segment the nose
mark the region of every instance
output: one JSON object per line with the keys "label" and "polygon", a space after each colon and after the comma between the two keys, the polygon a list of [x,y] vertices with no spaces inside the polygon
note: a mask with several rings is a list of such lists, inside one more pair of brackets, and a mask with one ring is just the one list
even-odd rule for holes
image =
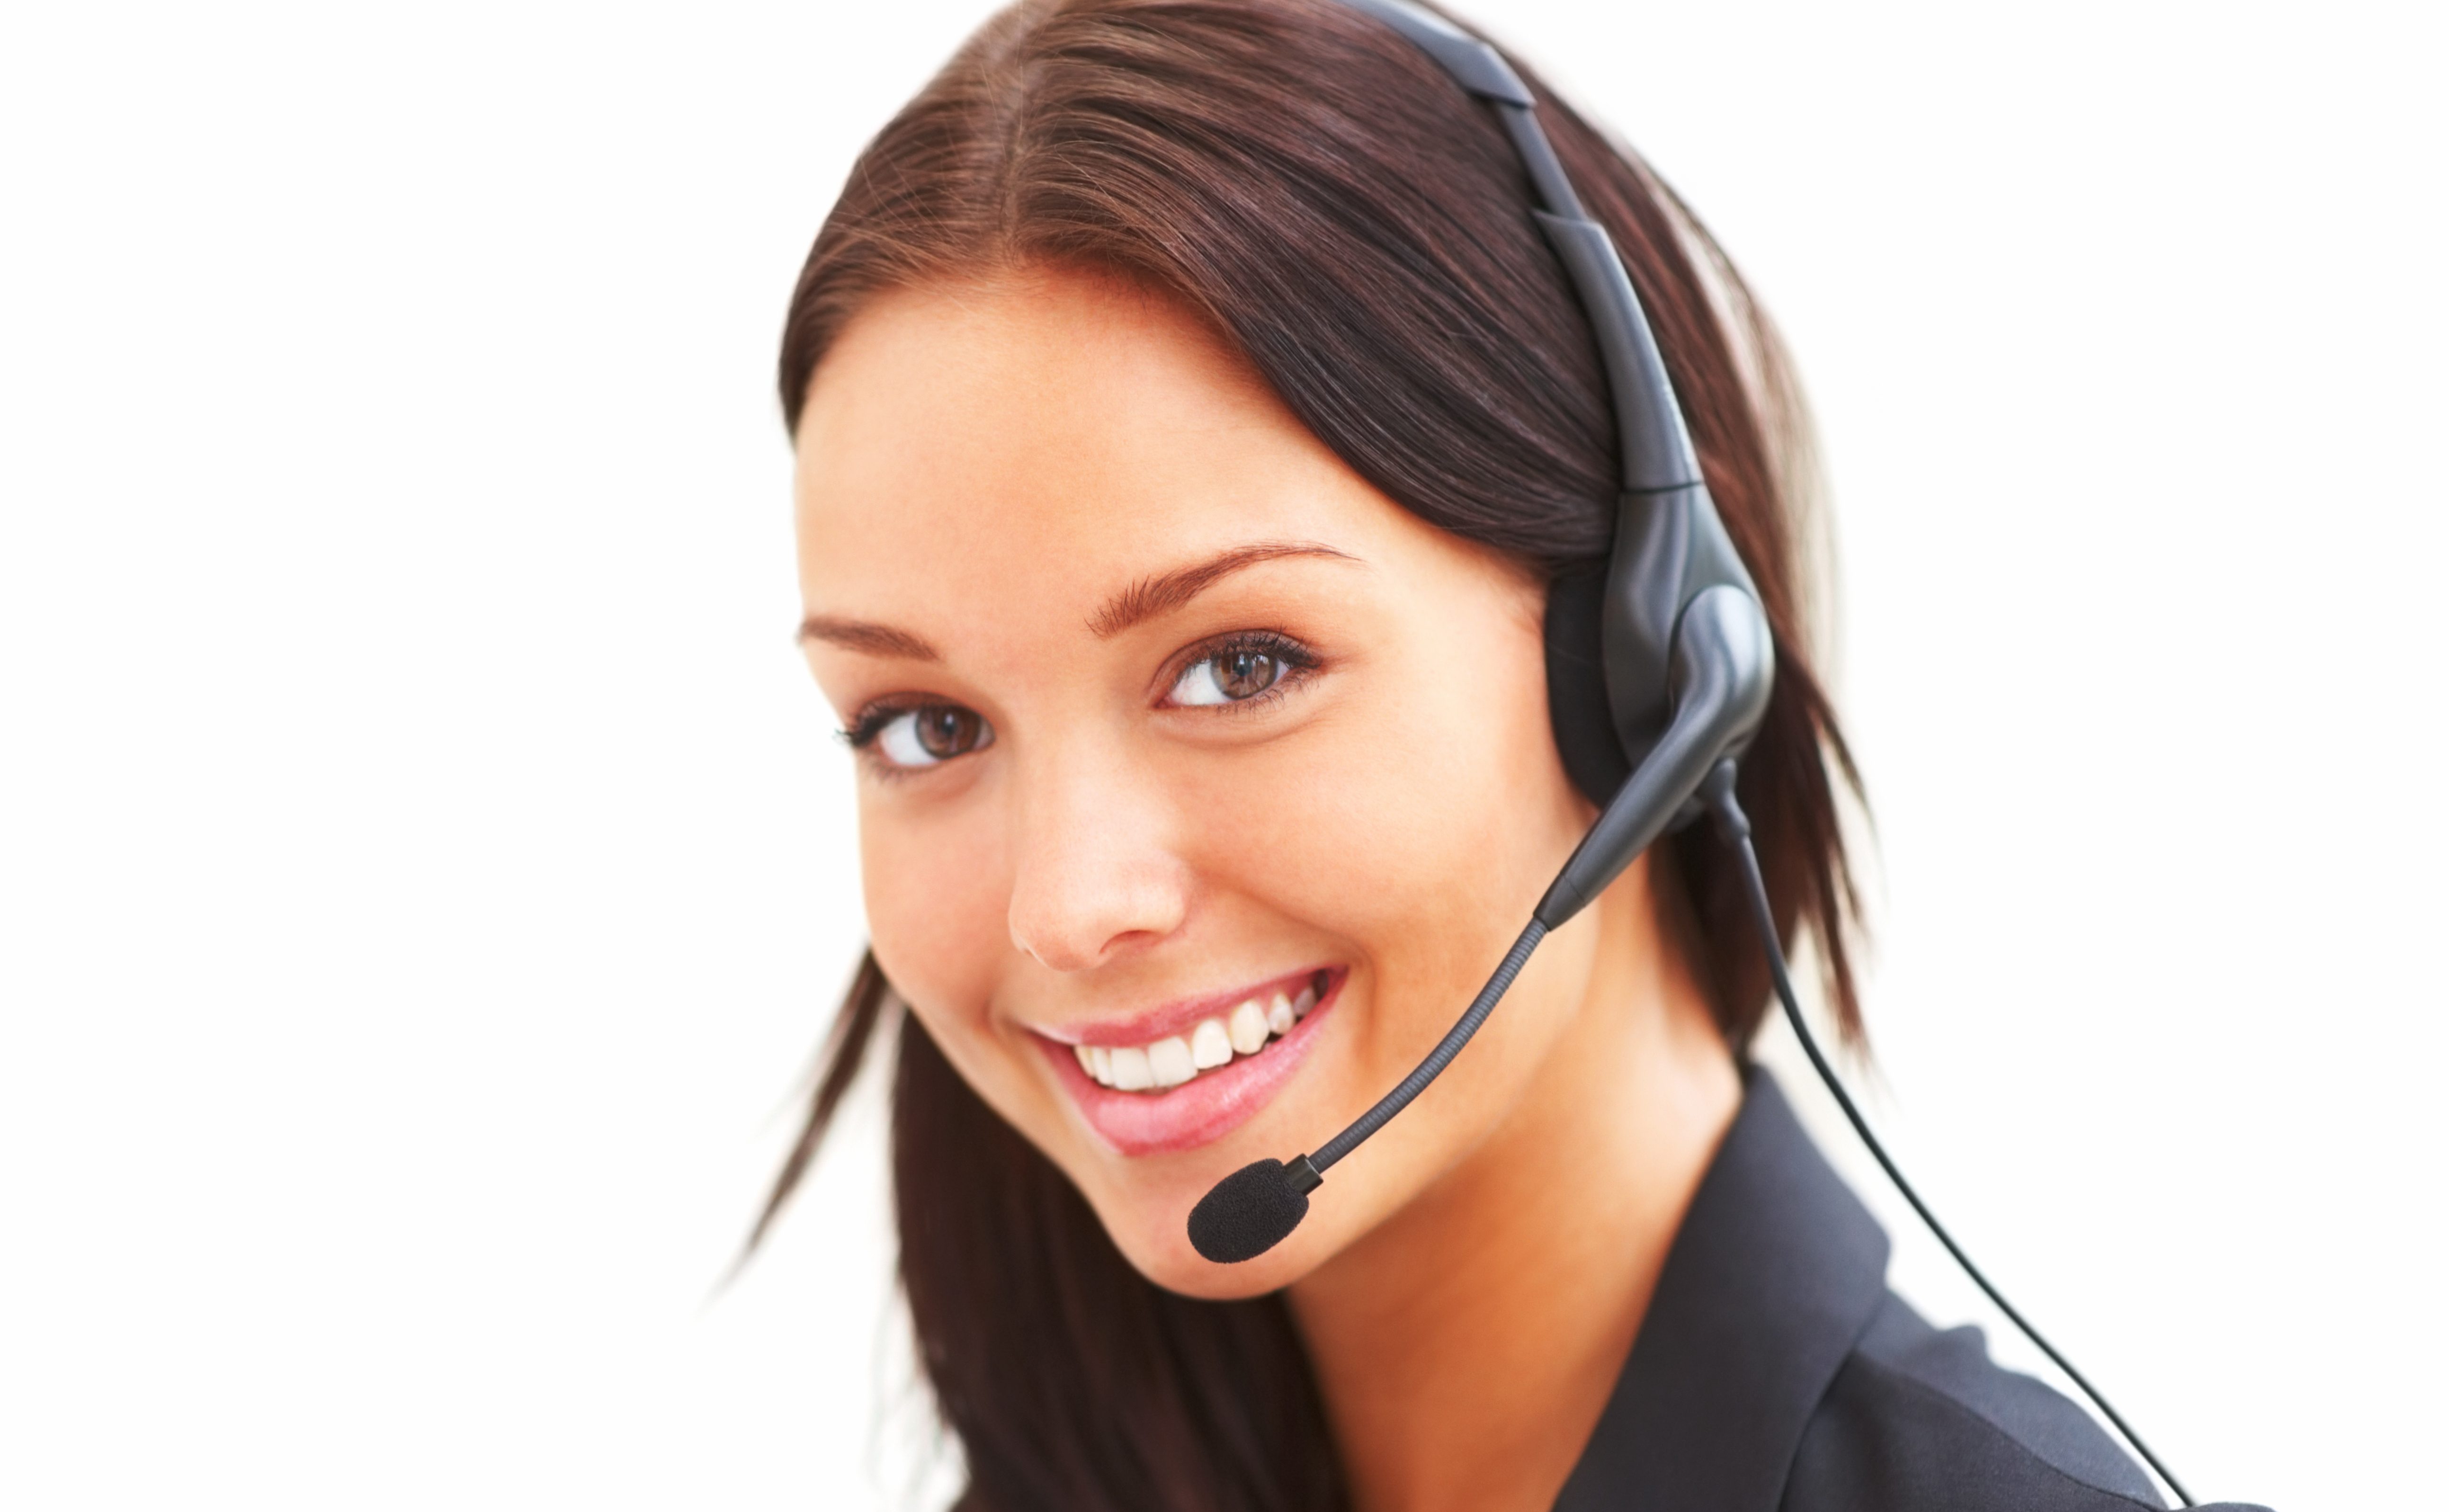
{"label": "nose", "polygon": [[1134,954],[1175,933],[1186,918],[1190,891],[1188,870],[1167,843],[1168,807],[1147,781],[1112,753],[1070,752],[1024,763],[1014,818],[1014,870],[1009,914],[1010,935],[1017,948],[1054,971],[1077,974]]}

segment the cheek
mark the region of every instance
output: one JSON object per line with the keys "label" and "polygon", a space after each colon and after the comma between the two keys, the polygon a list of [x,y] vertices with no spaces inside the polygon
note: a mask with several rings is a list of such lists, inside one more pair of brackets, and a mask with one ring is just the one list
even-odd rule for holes
{"label": "cheek", "polygon": [[887,977],[914,1006],[922,1006],[940,1042],[948,1034],[984,1032],[986,1008],[1008,949],[1009,870],[1003,851],[1002,830],[981,804],[948,804],[934,813],[915,813],[892,795],[868,791],[861,793],[860,832],[862,882],[872,946]]}
{"label": "cheek", "polygon": [[1363,695],[1351,700],[1285,763],[1263,805],[1268,822],[1251,827],[1245,861],[1284,906],[1408,957],[1469,921],[1458,941],[1476,963],[1479,936],[1517,929],[1580,831],[1580,806],[1560,766],[1547,725],[1543,657],[1536,638],[1509,626],[1493,633],[1426,640],[1417,665],[1373,671]]}

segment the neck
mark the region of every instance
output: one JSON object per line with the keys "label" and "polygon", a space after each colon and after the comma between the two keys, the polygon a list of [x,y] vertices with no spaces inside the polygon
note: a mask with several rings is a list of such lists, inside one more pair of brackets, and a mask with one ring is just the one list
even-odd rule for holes
{"label": "neck", "polygon": [[1701,992],[1656,925],[1644,865],[1635,865],[1594,908],[1574,981],[1580,1001],[1517,1109],[1463,1165],[1291,1290],[1359,1512],[1549,1508],[1582,1450],[1627,1357],[1681,1220],[1741,1097],[1740,1079]]}

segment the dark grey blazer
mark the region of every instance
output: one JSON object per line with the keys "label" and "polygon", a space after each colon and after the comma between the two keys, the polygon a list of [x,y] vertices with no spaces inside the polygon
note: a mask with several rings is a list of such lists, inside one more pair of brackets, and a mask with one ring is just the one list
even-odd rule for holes
{"label": "dark grey blazer", "polygon": [[1747,1069],[1745,1099],[1680,1230],[1632,1351],[1586,1449],[1555,1503],[1561,1512],[2126,1512],[2165,1506],[2148,1477],[2081,1409],[2042,1384],[1992,1364],[1977,1328],[1937,1331],[1885,1287],[1888,1238],[1809,1141],[1770,1076]]}

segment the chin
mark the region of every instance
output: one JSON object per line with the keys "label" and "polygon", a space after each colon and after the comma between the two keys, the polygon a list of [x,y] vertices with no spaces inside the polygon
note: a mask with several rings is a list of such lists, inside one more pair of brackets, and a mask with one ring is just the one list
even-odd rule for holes
{"label": "chin", "polygon": [[1278,1290],[1296,1283],[1328,1256],[1321,1247],[1324,1236],[1307,1225],[1261,1257],[1237,1265],[1220,1265],[1203,1258],[1190,1247],[1182,1216],[1200,1193],[1192,1193],[1177,1204],[1167,1204],[1164,1218],[1153,1218],[1135,1211],[1120,1225],[1101,1204],[1097,1210],[1100,1220],[1129,1264],[1152,1284],[1183,1296],[1210,1301],[1244,1300]]}

